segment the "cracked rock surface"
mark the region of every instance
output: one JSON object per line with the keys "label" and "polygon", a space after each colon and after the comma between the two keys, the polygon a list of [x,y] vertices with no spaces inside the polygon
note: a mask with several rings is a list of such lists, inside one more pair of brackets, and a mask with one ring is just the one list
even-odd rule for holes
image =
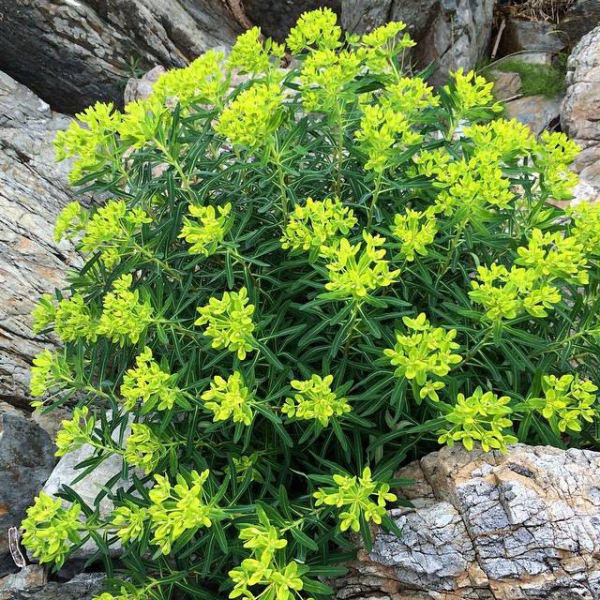
{"label": "cracked rock surface", "polygon": [[567,85],[566,94],[561,109],[561,123],[564,131],[581,146],[582,152],[575,160],[573,168],[580,176],[582,183],[591,189],[587,191],[587,198],[582,194],[577,195],[583,199],[595,200],[600,194],[600,95],[598,91],[600,87],[600,25],[582,38],[568,59],[566,81]]}
{"label": "cracked rock surface", "polygon": [[55,163],[52,141],[57,131],[68,126],[69,118],[51,111],[48,105],[29,90],[0,71],[0,399],[20,408],[28,408],[29,369],[33,357],[49,345],[50,340],[33,335],[31,313],[34,304],[41,295],[62,286],[64,274],[68,268],[79,264],[79,259],[69,241],[57,245],[53,239],[54,221],[61,208],[73,199],[67,184],[67,165]]}
{"label": "cracked rock surface", "polygon": [[54,109],[72,114],[99,100],[121,103],[123,87],[134,65],[146,69],[156,64],[172,67],[182,66],[211,47],[232,44],[241,30],[225,0],[0,0],[0,68],[29,87],[51,104]]}
{"label": "cracked rock surface", "polygon": [[403,531],[403,536],[379,533],[369,555],[363,549],[351,567],[350,576],[336,583],[338,600],[354,598],[455,600],[459,599],[528,600],[542,599],[567,600],[600,598],[600,454],[588,451],[515,445],[507,455],[445,448],[409,465],[398,475],[416,482],[401,491],[414,507],[394,509],[391,516]]}

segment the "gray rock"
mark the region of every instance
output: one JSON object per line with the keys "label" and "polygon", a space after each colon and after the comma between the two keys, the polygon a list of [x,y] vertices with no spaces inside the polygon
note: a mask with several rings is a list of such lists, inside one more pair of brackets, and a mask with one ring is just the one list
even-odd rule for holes
{"label": "gray rock", "polygon": [[564,131],[581,146],[582,151],[575,161],[573,168],[579,174],[582,181],[595,187],[600,187],[600,30],[600,25],[583,37],[570,56],[568,62],[566,81],[567,86],[565,98],[561,108],[561,123]]}
{"label": "gray rock", "polygon": [[575,46],[581,39],[585,35],[600,23],[600,0],[575,0],[561,20],[557,28],[566,34],[568,41],[571,46]]}
{"label": "gray rock", "polygon": [[[44,485],[43,490],[47,495],[56,495],[65,484],[76,492],[83,502],[92,508],[98,506],[100,516],[106,520],[114,508],[114,502],[106,496],[97,503],[96,499],[103,488],[109,488],[113,491],[131,488],[131,479],[120,477],[123,469],[123,460],[121,455],[117,454],[109,455],[89,474],[74,483],[81,473],[77,466],[95,455],[95,449],[87,444],[61,458]],[[88,540],[85,544],[73,553],[70,558],[77,560],[85,560],[95,555],[97,551],[97,546],[93,540]],[[122,547],[118,543],[111,546],[111,555],[118,556],[122,551]],[[112,435],[115,442],[119,442],[120,428],[116,428]],[[123,433],[123,445],[130,432],[128,426]],[[143,479],[144,473],[140,470],[134,470],[137,476]],[[112,411],[108,411],[107,418],[110,422]]]}
{"label": "gray rock", "polygon": [[67,127],[70,121],[68,117],[52,112],[48,105],[29,90],[0,71],[0,397],[22,408],[28,408],[29,370],[32,358],[46,347],[50,347],[52,341],[32,334],[31,310],[39,297],[44,293],[53,291],[55,287],[63,287],[65,270],[81,263],[70,242],[56,244],[53,239],[54,221],[61,209],[73,199],[67,183],[68,164],[55,162],[52,141],[57,131]]}
{"label": "gray rock", "polygon": [[0,0],[0,68],[32,89],[55,109],[72,114],[99,100],[121,103],[123,88],[134,64],[145,70],[157,64],[172,67],[181,66],[213,46],[233,44],[236,34],[242,30],[224,0],[73,0],[58,2],[43,0]]}
{"label": "gray rock", "polygon": [[444,83],[449,72],[462,67],[470,70],[487,52],[491,37],[494,0],[482,0],[475,2],[468,0],[348,0],[342,4],[342,22],[346,30],[358,33],[363,33],[391,21],[404,21],[407,25],[407,30],[417,43],[410,56],[418,68],[423,68],[431,63],[435,63],[435,71],[431,81],[436,84]]}
{"label": "gray rock", "polygon": [[[26,509],[31,505],[34,498],[40,490],[51,473],[55,462],[53,443],[48,434],[36,424],[17,410],[5,404],[0,404],[0,558],[5,559],[8,553],[8,527],[19,526],[25,515]],[[8,560],[2,560],[4,572],[12,570],[12,566]],[[0,576],[4,573],[0,570]]]}
{"label": "gray rock", "polygon": [[510,72],[496,72],[492,74],[494,82],[494,96],[499,100],[507,100],[517,95],[521,87],[521,78],[518,73]]}
{"label": "gray rock", "polygon": [[[28,578],[29,574],[23,575],[24,570],[9,582],[0,581],[0,600],[89,600],[100,592],[105,578],[104,574],[93,573],[87,574],[83,573],[64,583],[54,582],[32,585]],[[36,566],[31,565],[28,569]]]}
{"label": "gray rock", "polygon": [[136,100],[147,99],[152,93],[153,87],[157,80],[166,72],[165,68],[159,65],[153,68],[149,71],[139,78],[130,78],[127,82],[124,92],[124,100],[125,104]]}
{"label": "gray rock", "polygon": [[415,507],[392,510],[391,516],[403,532],[402,536],[378,533],[371,554],[362,550],[352,566],[350,576],[334,583],[338,599],[384,597],[388,594],[396,600],[433,599],[491,599],[495,600],[538,599],[567,600],[600,598],[600,454],[581,450],[564,451],[553,448],[515,445],[507,455],[444,448],[403,469],[398,475],[415,480],[415,484],[402,491]]}
{"label": "gray rock", "polygon": [[279,41],[283,41],[302,13],[321,7],[329,7],[339,14],[341,10],[342,0],[243,0],[242,4],[246,14],[252,22],[260,25],[264,34]]}
{"label": "gray rock", "polygon": [[506,114],[509,119],[514,118],[528,126],[534,134],[539,134],[546,129],[553,123],[558,121],[560,114],[561,98],[549,98],[543,95],[536,95],[532,96],[525,96],[506,103]]}
{"label": "gray rock", "polygon": [[498,56],[503,56],[515,53],[524,52],[540,52],[544,53],[557,54],[566,47],[566,42],[563,35],[559,32],[554,24],[540,21],[529,21],[517,19],[509,19],[501,38],[499,49]]}

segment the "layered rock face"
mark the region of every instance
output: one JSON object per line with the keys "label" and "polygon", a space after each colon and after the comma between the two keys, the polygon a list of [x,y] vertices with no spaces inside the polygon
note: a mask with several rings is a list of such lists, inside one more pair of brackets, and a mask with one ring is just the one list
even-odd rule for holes
{"label": "layered rock face", "polygon": [[568,600],[600,598],[600,453],[518,445],[506,455],[445,448],[405,467],[399,475],[413,480],[415,484],[402,490],[414,507],[396,509],[392,516],[404,535],[378,534],[371,553],[361,552],[349,578],[338,583],[337,598],[343,600],[353,598],[430,599],[441,600],[460,599],[527,600],[540,599]]}
{"label": "layered rock face", "polygon": [[582,38],[569,57],[567,76],[567,88],[561,111],[561,121],[564,131],[582,147],[582,153],[575,159],[574,168],[579,174],[583,183],[595,188],[596,194],[600,194],[600,25]]}
{"label": "layered rock face", "polygon": [[421,69],[432,63],[436,65],[431,81],[435,84],[443,83],[449,72],[462,67],[468,70],[474,67],[478,61],[484,57],[490,44],[494,4],[494,0],[378,0],[346,0],[342,5],[342,24],[348,32],[363,33],[391,21],[402,21],[406,23],[408,33],[418,43],[410,57]]}
{"label": "layered rock face", "polygon": [[29,368],[33,357],[51,342],[35,336],[31,332],[31,312],[37,299],[45,292],[51,292],[62,285],[65,270],[79,263],[71,243],[56,244],[53,239],[54,222],[58,213],[72,198],[67,183],[67,165],[55,163],[52,141],[57,131],[68,126],[69,118],[52,112],[49,106],[27,89],[5,74],[0,73],[0,399],[24,408],[28,407]]}
{"label": "layered rock face", "polygon": [[181,66],[208,49],[221,45],[230,46],[242,30],[226,0],[0,0],[0,68],[42,96],[56,110],[72,114],[97,101],[112,101],[120,104],[125,83],[134,66],[146,69],[156,64],[172,67]]}

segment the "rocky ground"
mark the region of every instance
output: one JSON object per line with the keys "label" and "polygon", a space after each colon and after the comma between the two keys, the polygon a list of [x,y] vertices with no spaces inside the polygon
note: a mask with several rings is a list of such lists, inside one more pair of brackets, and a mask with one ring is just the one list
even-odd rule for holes
{"label": "rocky ground", "polygon": [[[582,179],[576,191],[578,200],[596,200],[600,189],[600,47],[600,0],[576,0],[562,18],[565,35],[555,35],[556,24],[526,21],[496,11],[492,0],[348,0],[279,2],[275,0],[63,0],[0,0],[0,600],[91,598],[102,575],[76,573],[83,563],[76,562],[50,580],[46,571],[37,565],[17,565],[9,550],[9,527],[17,527],[34,496],[49,479],[48,487],[70,479],[75,459],[67,457],[56,467],[53,440],[61,416],[33,420],[28,409],[28,370],[33,356],[54,341],[32,335],[30,311],[38,296],[61,285],[66,271],[80,260],[69,242],[55,244],[52,235],[54,218],[72,196],[66,182],[67,165],[54,163],[52,141],[57,130],[67,127],[72,113],[99,99],[121,103],[147,91],[162,69],[182,65],[209,47],[230,45],[238,32],[255,23],[280,40],[301,12],[325,3],[339,12],[346,30],[362,32],[391,20],[404,20],[419,46],[411,58],[418,67],[434,63],[433,81],[439,83],[450,68],[474,68],[496,51],[496,58],[517,53],[527,61],[548,64],[569,53],[564,90],[551,97],[523,94],[520,74],[490,68],[498,96],[507,102],[507,114],[526,122],[535,132],[560,127],[584,148],[574,167]],[[442,450],[404,469],[417,482],[404,492],[415,507],[396,511],[394,517],[404,532],[402,538],[380,535],[370,556],[362,552],[349,578],[336,583],[338,598],[447,599],[600,598],[600,454],[518,446],[507,457]],[[128,76],[152,68],[152,73],[140,80]],[[99,482],[83,480],[79,493]],[[107,464],[106,481],[113,474]]]}

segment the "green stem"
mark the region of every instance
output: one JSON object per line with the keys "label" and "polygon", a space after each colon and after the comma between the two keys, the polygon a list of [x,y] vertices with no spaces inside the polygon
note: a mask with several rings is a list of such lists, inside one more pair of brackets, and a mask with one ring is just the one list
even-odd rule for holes
{"label": "green stem", "polygon": [[343,141],[344,131],[342,110],[338,107],[336,115],[337,117],[337,174],[335,188],[336,195],[339,197],[341,195],[342,179],[343,147],[344,149]]}
{"label": "green stem", "polygon": [[367,228],[368,230],[371,226],[374,214],[375,207],[380,193],[383,173],[379,173],[375,182],[375,188],[373,194],[371,203],[368,211],[367,224]]}
{"label": "green stem", "polygon": [[284,173],[281,154],[273,148],[272,149],[273,162],[276,168],[278,179],[278,183],[281,195],[281,206],[284,224],[285,226],[288,221],[288,199]]}

